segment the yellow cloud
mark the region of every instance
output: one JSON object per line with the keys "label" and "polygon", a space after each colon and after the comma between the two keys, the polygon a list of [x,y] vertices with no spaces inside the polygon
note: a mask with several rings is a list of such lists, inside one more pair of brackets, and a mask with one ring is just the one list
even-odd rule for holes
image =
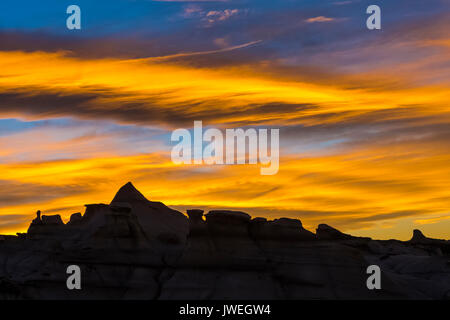
{"label": "yellow cloud", "polygon": [[[118,188],[130,179],[152,200],[180,207],[229,207],[245,209],[251,213],[270,217],[289,216],[300,218],[310,228],[323,221],[346,229],[371,228],[379,221],[394,221],[402,218],[429,215],[446,218],[450,204],[447,192],[450,186],[450,155],[441,140],[423,143],[411,140],[384,145],[382,141],[370,145],[349,147],[333,154],[311,155],[282,155],[279,174],[272,176],[260,176],[258,166],[241,165],[212,167],[198,166],[175,166],[166,153],[118,157],[108,146],[100,153],[91,147],[80,159],[0,163],[1,180],[42,187],[79,187],[81,191],[32,203],[10,203],[0,208],[0,216],[29,214],[31,218],[35,210],[61,213],[66,218],[74,211],[80,211],[85,203],[110,201]],[[209,124],[225,125],[231,123],[268,123],[276,125],[301,124],[307,126],[347,122],[356,117],[368,122],[418,118],[424,124],[449,123],[448,84],[408,86],[400,72],[396,86],[370,86],[370,78],[379,74],[361,74],[361,85],[349,88],[347,82],[331,81],[300,81],[256,71],[249,67],[195,68],[166,61],[105,59],[78,59],[59,53],[31,52],[0,52],[0,113],[4,116],[43,118],[70,116],[82,118],[108,118],[116,121],[154,123],[168,126],[206,117]],[[78,146],[70,143],[54,144],[44,139],[42,143],[43,150],[54,151]],[[385,237],[409,238],[407,232],[394,226],[386,230]],[[2,228],[1,232],[24,231],[26,222]],[[14,154],[15,148],[5,143],[1,155]],[[448,238],[448,231],[436,230],[436,237]],[[309,107],[297,109],[298,104]]]}
{"label": "yellow cloud", "polygon": [[[0,207],[0,216],[6,214],[32,214],[36,209],[57,211],[67,219],[70,213],[81,210],[84,203],[110,202],[117,188],[129,180],[135,182],[139,189],[152,200],[183,208],[192,207],[226,207],[244,209],[253,214],[271,217],[289,216],[299,218],[311,229],[319,223],[326,222],[347,229],[367,228],[379,221],[394,221],[403,217],[423,216],[427,214],[447,216],[450,202],[446,192],[450,186],[450,181],[444,177],[450,176],[449,167],[450,155],[435,154],[424,157],[405,150],[403,154],[390,155],[375,149],[357,151],[347,154],[312,157],[308,158],[283,157],[278,175],[272,176],[260,176],[258,166],[241,165],[227,166],[179,166],[172,163],[168,155],[143,155],[139,156],[89,159],[0,165],[2,179],[30,185],[88,187],[87,191],[54,199],[40,203]],[[401,232],[391,227],[385,237],[409,238],[410,230]],[[446,238],[448,234],[438,233],[439,237]],[[55,210],[59,208],[74,208],[70,211],[66,209]]]}
{"label": "yellow cloud", "polygon": [[[218,68],[213,70],[144,60],[128,60],[108,59],[86,60],[68,57],[61,53],[48,53],[0,52],[0,93],[9,95],[9,103],[19,102],[13,109],[0,106],[0,114],[19,117],[33,116],[41,118],[68,115],[87,118],[96,115],[116,120],[166,123],[176,122],[177,118],[208,117],[211,123],[250,122],[270,123],[302,123],[302,118],[309,118],[321,122],[330,121],[319,116],[330,114],[341,115],[333,121],[341,121],[375,111],[409,108],[415,106],[415,115],[434,115],[449,111],[448,100],[448,88],[436,85],[417,88],[404,87],[392,89],[376,90],[369,88],[348,89],[338,84],[322,84],[285,80],[260,74],[249,68],[243,67]],[[316,106],[305,110],[281,108],[277,110],[276,104]],[[259,108],[265,105],[273,105],[270,111]],[[44,99],[32,98],[37,95],[46,95]],[[52,103],[49,96],[59,100]],[[67,106],[64,98],[68,99]]]}

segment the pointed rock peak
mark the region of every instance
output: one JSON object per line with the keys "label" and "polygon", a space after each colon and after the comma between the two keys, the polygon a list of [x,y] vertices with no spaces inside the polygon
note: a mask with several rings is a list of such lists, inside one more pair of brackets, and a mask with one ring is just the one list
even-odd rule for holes
{"label": "pointed rock peak", "polygon": [[416,236],[425,237],[422,232],[422,231],[418,229],[414,229],[413,232],[413,236]]}
{"label": "pointed rock peak", "polygon": [[143,194],[138,191],[131,182],[128,182],[128,183],[121,187],[117,193],[111,203],[116,202],[123,202],[144,201],[148,201]]}
{"label": "pointed rock peak", "polygon": [[421,231],[417,229],[413,230],[413,236],[411,240],[409,241],[418,241],[425,240],[428,238],[426,237],[425,237]]}

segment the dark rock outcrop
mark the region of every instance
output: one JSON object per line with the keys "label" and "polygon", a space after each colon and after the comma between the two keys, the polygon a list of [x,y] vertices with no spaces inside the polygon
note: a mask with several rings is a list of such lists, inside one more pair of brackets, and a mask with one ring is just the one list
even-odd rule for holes
{"label": "dark rock outcrop", "polygon": [[300,220],[294,219],[285,218],[277,219],[272,221],[268,221],[264,218],[256,218],[251,221],[250,228],[250,233],[255,240],[258,241],[270,240],[275,241],[287,241],[292,240],[305,241],[309,241],[316,240],[316,236],[311,232],[303,228]]}
{"label": "dark rock outcrop", "polygon": [[68,223],[68,225],[75,225],[81,223],[82,217],[81,213],[80,212],[72,214]]}
{"label": "dark rock outcrop", "polygon": [[416,229],[414,230],[413,231],[413,236],[410,241],[410,243],[415,244],[439,244],[437,243],[443,244],[447,242],[448,241],[442,240],[429,238],[423,235],[423,234],[420,230]]}
{"label": "dark rock outcrop", "polygon": [[190,221],[198,221],[202,220],[204,212],[204,210],[196,209],[191,209],[186,211]]}
{"label": "dark rock outcrop", "polygon": [[446,240],[429,238],[423,235],[423,233],[419,230],[415,229],[414,231],[413,229],[413,236],[409,242],[410,243],[435,252],[435,253],[440,254],[444,253],[445,254],[450,254],[450,241]]}
{"label": "dark rock outcrop", "polygon": [[113,210],[118,206],[127,207],[127,209],[135,215],[146,235],[149,238],[158,239],[162,233],[167,237],[170,234],[172,238],[178,238],[179,244],[184,244],[189,230],[189,225],[188,220],[185,215],[175,210],[171,209],[160,202],[153,202],[148,200],[135,188],[131,182],[129,182],[118,191],[110,205]]}
{"label": "dark rock outcrop", "polygon": [[370,240],[370,238],[366,238],[356,237],[343,233],[340,231],[328,225],[324,224],[319,224],[319,225],[316,230],[316,234],[319,240],[344,240],[361,239],[365,239]]}

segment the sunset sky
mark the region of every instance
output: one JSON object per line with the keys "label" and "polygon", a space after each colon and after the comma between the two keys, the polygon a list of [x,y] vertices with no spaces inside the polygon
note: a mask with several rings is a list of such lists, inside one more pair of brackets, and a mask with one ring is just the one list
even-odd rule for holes
{"label": "sunset sky", "polygon": [[[184,212],[188,208],[244,210],[253,216],[299,218],[307,229],[314,230],[319,223],[326,223],[348,233],[382,239],[409,239],[415,227],[434,238],[450,238],[450,0],[350,1],[330,0],[198,0],[32,1],[17,0],[0,2],[0,234],[11,234],[25,231],[38,208],[45,214],[60,214],[65,221],[73,212],[84,212],[83,205],[89,203],[109,203],[120,186],[130,181],[150,200],[159,201]],[[280,166],[277,175],[263,176],[258,165],[174,165],[170,159],[172,131],[178,128],[191,128],[195,120],[202,120],[204,126],[219,128],[280,128]],[[368,30],[366,8],[372,4],[380,5],[382,12],[382,30]],[[80,5],[82,14],[82,30],[68,30],[66,8],[72,4]]]}

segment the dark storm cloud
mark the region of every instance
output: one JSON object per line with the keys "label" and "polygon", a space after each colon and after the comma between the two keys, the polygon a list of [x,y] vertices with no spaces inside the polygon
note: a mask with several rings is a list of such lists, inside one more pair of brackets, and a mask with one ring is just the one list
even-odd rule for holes
{"label": "dark storm cloud", "polygon": [[[221,104],[220,100],[200,101],[187,101],[177,106],[172,105],[169,109],[157,103],[164,95],[157,95],[141,100],[135,98],[125,102],[121,99],[114,98],[123,97],[107,89],[88,89],[86,93],[76,94],[48,93],[40,92],[37,88],[24,92],[20,91],[0,93],[0,112],[6,114],[12,110],[20,112],[33,118],[44,118],[74,116],[84,119],[93,119],[98,118],[114,120],[120,122],[146,125],[144,124],[185,125],[192,125],[193,121],[200,119],[206,122],[227,122],[231,118],[253,114],[258,115],[275,114],[289,112],[294,113],[314,109],[318,107],[310,104],[287,104],[281,103],[259,104],[253,104],[239,110],[228,110],[224,108],[212,108]],[[245,121],[242,125],[252,125],[251,121]],[[255,119],[254,124],[260,124],[261,120]],[[209,105],[211,109],[202,108]],[[238,125],[241,123],[230,120]],[[170,94],[169,90],[166,94]]]}
{"label": "dark storm cloud", "polygon": [[[4,180],[0,180],[0,189],[9,191],[0,195],[0,207],[7,207],[12,205],[25,204],[30,203],[41,202],[59,198],[65,196],[87,192],[89,190],[87,186],[75,185],[55,186],[32,184]],[[15,218],[12,216],[4,215],[0,215],[0,219],[4,221],[9,218]]]}

